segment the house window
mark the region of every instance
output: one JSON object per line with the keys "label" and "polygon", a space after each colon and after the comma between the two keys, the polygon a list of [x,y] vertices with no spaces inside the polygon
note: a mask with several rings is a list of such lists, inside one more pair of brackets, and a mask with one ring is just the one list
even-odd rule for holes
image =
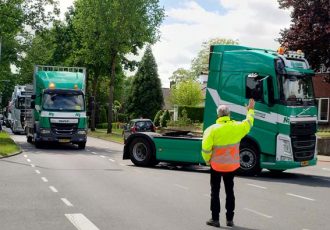
{"label": "house window", "polygon": [[329,120],[329,98],[319,98],[317,99],[318,103],[318,121],[321,122],[328,122]]}

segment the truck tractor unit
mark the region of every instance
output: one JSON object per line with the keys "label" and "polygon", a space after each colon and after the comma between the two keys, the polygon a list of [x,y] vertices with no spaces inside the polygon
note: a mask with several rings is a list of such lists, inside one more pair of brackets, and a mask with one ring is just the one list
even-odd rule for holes
{"label": "truck tractor unit", "polygon": [[[265,169],[276,172],[280,172],[289,169],[311,165],[315,165],[317,161],[316,150],[316,132],[317,112],[313,92],[312,78],[314,73],[301,51],[286,51],[282,48],[277,51],[266,50],[233,45],[214,45],[210,47],[209,69],[204,112],[204,130],[215,122],[217,117],[216,108],[221,104],[227,105],[231,112],[230,117],[237,121],[245,120],[247,102],[249,98],[255,98],[255,116],[254,125],[249,134],[243,138],[240,144],[240,167],[239,171],[243,174],[254,175]],[[159,161],[194,164],[204,164],[201,154],[202,137],[193,136],[186,132],[170,132],[165,134],[149,133],[139,133],[133,134],[128,138],[124,147],[123,158],[130,159],[135,165],[142,166],[156,165]]]}
{"label": "truck tractor unit", "polygon": [[18,85],[14,87],[14,90],[12,94],[11,101],[9,102],[8,111],[8,118],[9,126],[14,134],[23,133],[24,133],[25,122],[25,118],[26,110],[30,108],[26,106],[26,105],[28,101],[30,101],[32,93],[32,89],[30,85]]}
{"label": "truck tractor unit", "polygon": [[84,149],[87,141],[87,123],[85,99],[86,68],[74,67],[42,66],[35,66],[34,73],[33,92],[31,106],[31,115],[27,117],[26,129],[27,141],[35,143],[36,147],[44,146],[43,144],[48,142],[59,143],[68,143],[77,144],[79,149]]}

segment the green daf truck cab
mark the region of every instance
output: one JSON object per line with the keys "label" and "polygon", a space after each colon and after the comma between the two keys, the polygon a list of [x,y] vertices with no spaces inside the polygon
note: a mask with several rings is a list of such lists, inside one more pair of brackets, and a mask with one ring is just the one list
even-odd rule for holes
{"label": "green daf truck cab", "polygon": [[[249,98],[255,98],[255,118],[254,125],[249,134],[240,142],[240,171],[244,174],[254,175],[260,172],[262,168],[279,172],[289,169],[313,165],[317,163],[316,148],[316,134],[317,111],[313,91],[312,78],[314,74],[301,51],[294,52],[290,51],[285,53],[233,45],[213,45],[210,50],[209,69],[204,112],[204,130],[215,122],[217,118],[216,109],[221,103],[228,106],[231,112],[231,118],[238,121],[245,119],[247,102]],[[173,132],[161,135],[153,133],[138,133],[130,136],[126,142],[123,155],[123,159],[131,159],[134,164],[141,166],[153,165],[161,161],[194,164],[204,164],[201,154],[201,147],[202,137],[196,137],[186,132]]]}
{"label": "green daf truck cab", "polygon": [[35,66],[34,74],[33,91],[30,114],[27,115],[26,128],[27,141],[35,143],[36,147],[40,147],[49,142],[54,143],[68,143],[77,144],[79,149],[84,149],[87,141],[87,125],[85,93],[86,69],[77,67],[40,66]]}

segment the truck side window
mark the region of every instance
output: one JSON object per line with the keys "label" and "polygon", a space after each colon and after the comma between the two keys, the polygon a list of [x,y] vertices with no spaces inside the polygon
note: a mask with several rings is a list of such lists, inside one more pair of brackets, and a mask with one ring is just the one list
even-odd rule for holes
{"label": "truck side window", "polygon": [[253,78],[251,78],[247,77],[246,84],[246,98],[252,98],[256,100],[256,101],[263,102],[263,85],[261,80],[260,82],[261,77],[257,76],[259,77]]}

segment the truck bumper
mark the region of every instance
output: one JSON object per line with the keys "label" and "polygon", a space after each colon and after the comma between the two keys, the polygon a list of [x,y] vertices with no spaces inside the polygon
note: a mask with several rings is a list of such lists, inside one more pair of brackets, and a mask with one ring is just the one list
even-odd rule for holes
{"label": "truck bumper", "polygon": [[87,141],[87,135],[80,134],[76,134],[72,136],[58,136],[50,134],[40,134],[40,136],[36,138],[36,141],[45,142],[49,142],[66,143],[82,143]]}
{"label": "truck bumper", "polygon": [[317,158],[314,158],[314,159],[307,161],[297,162],[289,161],[285,161],[267,162],[261,162],[261,168],[279,170],[283,170],[296,168],[308,166],[312,166],[317,164]]}

